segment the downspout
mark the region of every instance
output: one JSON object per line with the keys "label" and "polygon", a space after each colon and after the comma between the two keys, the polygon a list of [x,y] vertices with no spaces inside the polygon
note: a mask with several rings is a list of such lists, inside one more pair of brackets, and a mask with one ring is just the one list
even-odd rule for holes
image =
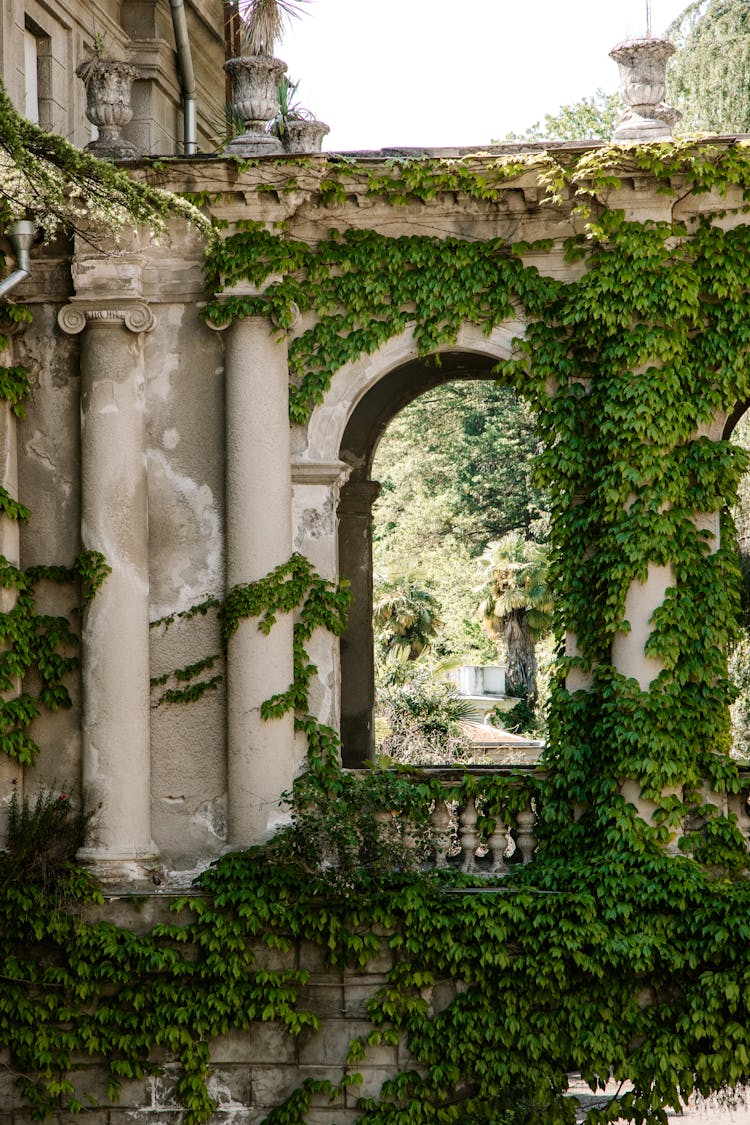
{"label": "downspout", "polygon": [[33,222],[26,220],[17,220],[10,224],[5,233],[11,243],[16,260],[16,269],[0,283],[0,297],[4,296],[18,284],[30,276],[30,249],[36,234],[36,229]]}
{"label": "downspout", "polygon": [[184,127],[183,132],[183,155],[192,155],[197,153],[197,106],[196,85],[185,13],[184,0],[170,0],[171,11],[177,55],[178,71],[183,100]]}

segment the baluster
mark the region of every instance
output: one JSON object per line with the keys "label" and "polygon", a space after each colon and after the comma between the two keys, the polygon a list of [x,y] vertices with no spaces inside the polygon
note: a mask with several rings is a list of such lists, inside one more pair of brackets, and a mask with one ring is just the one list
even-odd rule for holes
{"label": "baluster", "polygon": [[508,843],[508,828],[499,815],[496,815],[493,829],[488,840],[488,844],[491,854],[491,864],[487,870],[491,874],[502,872],[506,870],[504,856]]}
{"label": "baluster", "polygon": [[404,847],[415,862],[418,862],[418,847],[419,843],[418,836],[411,821],[410,820],[405,822],[403,826],[402,839]]}
{"label": "baluster", "polygon": [[474,800],[471,796],[467,801],[463,810],[459,815],[459,828],[461,848],[463,855],[462,870],[467,873],[473,873],[477,872],[476,851],[478,844],[477,822],[478,816]]}
{"label": "baluster", "polygon": [[449,811],[443,800],[437,800],[431,816],[431,838],[435,853],[435,867],[442,868],[447,867],[447,857],[452,841],[452,835]]}
{"label": "baluster", "polygon": [[535,813],[530,809],[518,812],[517,819],[517,838],[516,843],[524,864],[528,863],[532,860],[536,845],[534,833]]}

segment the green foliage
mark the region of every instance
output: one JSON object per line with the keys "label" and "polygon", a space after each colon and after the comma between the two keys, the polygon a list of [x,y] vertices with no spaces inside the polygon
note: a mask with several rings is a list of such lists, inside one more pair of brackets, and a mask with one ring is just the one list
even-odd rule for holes
{"label": "green foliage", "polygon": [[39,790],[32,806],[26,798],[19,802],[15,787],[10,796],[7,833],[4,850],[0,854],[0,885],[3,889],[33,884],[53,898],[59,889],[64,886],[77,852],[84,845],[87,829],[93,814],[86,814],[76,809],[69,793]]}
{"label": "green foliage", "polygon": [[433,670],[425,666],[423,660],[411,665],[397,650],[379,661],[376,668],[376,710],[380,724],[385,727],[385,732],[377,747],[378,753],[388,760],[409,765],[451,764],[467,759],[471,748],[463,723],[470,718],[471,706],[458,692],[453,684],[437,680]]}
{"label": "green foliage", "polygon": [[373,509],[373,559],[375,572],[401,573],[417,569],[440,601],[443,623],[430,648],[440,660],[458,658],[467,663],[483,664],[496,659],[496,648],[481,629],[476,613],[476,560],[489,542],[518,527],[537,537],[545,536],[546,500],[533,481],[532,464],[538,446],[533,417],[512,388],[490,380],[465,380],[446,383],[419,396],[395,417],[377,447],[372,476],[381,482],[381,493]]}
{"label": "green foliage", "polygon": [[544,545],[524,538],[523,532],[515,531],[488,545],[480,561],[483,581],[480,591],[480,611],[486,630],[501,643],[507,674],[507,693],[528,696],[531,703],[536,699],[536,665],[535,644],[550,630],[552,623],[553,600],[548,581],[548,552]]}
{"label": "green foliage", "polygon": [[375,575],[373,615],[377,646],[385,657],[389,652],[403,652],[407,660],[415,660],[427,650],[442,625],[440,604],[434,594],[416,574],[387,577]]}
{"label": "green foliage", "polygon": [[94,596],[110,570],[101,553],[90,551],[80,553],[72,566],[34,566],[22,571],[0,555],[0,586],[13,603],[10,609],[0,613],[0,693],[0,750],[23,765],[32,764],[40,751],[30,731],[31,724],[43,708],[53,712],[71,706],[71,698],[66,682],[68,676],[79,667],[79,637],[65,616],[38,611],[37,601],[44,585],[63,586],[80,583],[82,600],[84,605]]}
{"label": "green foliage", "polygon": [[[374,1047],[405,1041],[416,1063],[359,1104],[360,1121],[376,1124],[473,1122],[479,1125],[572,1125],[577,1109],[567,1085],[573,1071],[598,1092],[612,1076],[620,1090],[581,1114],[590,1125],[619,1120],[664,1125],[667,1107],[750,1079],[750,974],[746,846],[733,820],[697,795],[738,790],[737,770],[729,758],[727,647],[735,635],[740,581],[726,523],[720,549],[692,518],[731,505],[748,456],[728,443],[697,436],[716,414],[750,399],[750,228],[707,215],[694,225],[629,222],[602,203],[609,187],[640,170],[666,191],[750,191],[750,160],[742,147],[655,146],[544,158],[533,165],[553,201],[574,198],[588,220],[586,236],[567,242],[568,256],[586,260],[581,279],[563,283],[522,264],[525,247],[421,237],[395,239],[360,230],[310,246],[254,227],[242,228],[212,254],[208,275],[215,281],[283,275],[262,301],[242,298],[210,306],[213,320],[270,310],[288,325],[293,302],[318,319],[291,344],[293,420],[302,422],[341,364],[375,349],[411,322],[423,354],[451,342],[466,321],[486,328],[523,312],[528,333],[497,374],[531,403],[543,442],[539,471],[550,496],[556,629],[577,635],[578,649],[559,665],[591,677],[585,690],[570,691],[559,678],[551,700],[547,774],[522,787],[512,777],[463,778],[452,793],[432,776],[375,770],[363,780],[338,769],[336,738],[308,712],[312,664],[305,649],[315,628],[341,629],[346,599],[296,556],[259,583],[235,588],[220,607],[212,598],[184,616],[220,609],[225,642],[247,617],[268,631],[279,614],[297,611],[294,684],[263,708],[269,718],[294,708],[310,747],[309,767],[292,794],[291,826],[264,850],[225,856],[203,876],[189,917],[139,936],[51,904],[38,884],[7,888],[0,902],[0,951],[5,983],[0,1039],[37,1116],[81,1107],[74,1074],[79,1056],[104,1057],[113,1083],[154,1070],[152,1051],[165,1047],[183,1066],[177,1089],[187,1125],[210,1120],[215,1109],[205,1087],[211,1038],[274,1019],[294,1036],[319,1022],[300,1002],[303,971],[261,969],[253,961],[255,945],[281,950],[297,939],[318,944],[332,967],[363,968],[386,946],[395,957],[385,984],[367,1008],[372,1029],[350,1045],[351,1069]],[[475,893],[477,880],[410,870],[408,836],[427,849],[425,826],[434,801],[469,798],[508,825],[533,795],[541,839],[536,862]],[[371,174],[371,192],[396,204],[450,190],[489,201],[518,166],[424,163]],[[649,691],[616,671],[611,647],[627,631],[626,596],[654,566],[671,578],[646,649],[655,666]],[[308,1082],[270,1116],[275,1125],[301,1121],[315,1093],[337,1094],[328,1083]],[[346,176],[332,168],[319,192],[334,207]],[[647,821],[626,797],[626,780],[656,807]],[[33,579],[9,568],[6,583],[28,598]],[[682,824],[684,855],[663,850]],[[456,990],[440,1002],[432,987],[447,980]]]}
{"label": "green foliage", "polygon": [[346,362],[373,351],[413,322],[416,341],[421,352],[430,353],[442,344],[454,342],[461,325],[469,321],[489,333],[496,324],[514,315],[514,299],[538,310],[544,291],[556,284],[523,267],[501,239],[471,243],[454,238],[440,239],[421,236],[390,238],[369,230],[352,230],[312,247],[245,223],[240,230],[217,245],[207,258],[208,287],[216,291],[244,277],[260,285],[269,273],[283,272],[283,280],[269,286],[262,298],[222,297],[208,304],[206,315],[213,324],[227,323],[236,316],[272,312],[282,326],[289,324],[292,308],[320,313],[315,325],[293,340],[289,349],[290,389],[290,415],[293,422],[305,422],[313,405],[321,401],[334,373]]}
{"label": "green foliage", "polygon": [[166,217],[178,214],[210,236],[212,227],[192,204],[176,195],[134,180],[124,171],[77,148],[60,136],[45,131],[27,120],[15,110],[4,88],[0,82],[0,223],[4,226],[15,218],[33,218],[49,239],[61,230],[80,229],[91,239],[93,228],[98,224],[109,234],[118,233],[126,223],[148,224],[156,231],[164,231]]}
{"label": "green foliage", "polygon": [[541,141],[568,142],[591,138],[610,140],[617,122],[623,111],[623,104],[618,94],[608,94],[599,88],[593,97],[586,97],[570,105],[564,105],[554,114],[547,114],[520,134],[508,133],[503,142],[537,142]]}
{"label": "green foliage", "polygon": [[701,132],[719,134],[747,133],[750,129],[750,14],[745,0],[694,0],[668,29],[667,36],[679,49],[668,68],[668,93],[671,103],[679,107],[684,115],[678,129],[687,133]]}

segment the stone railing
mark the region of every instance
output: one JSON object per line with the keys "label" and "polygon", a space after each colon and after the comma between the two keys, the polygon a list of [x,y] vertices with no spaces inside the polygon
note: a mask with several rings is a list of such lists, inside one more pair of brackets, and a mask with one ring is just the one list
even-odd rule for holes
{"label": "stone railing", "polygon": [[[532,766],[480,766],[459,767],[426,767],[419,770],[420,780],[429,781],[445,792],[445,800],[432,799],[428,812],[429,825],[402,825],[402,840],[406,847],[415,853],[419,865],[427,867],[452,868],[471,874],[495,875],[505,873],[512,865],[531,862],[536,849],[534,830],[536,814],[530,797],[523,808],[518,808],[518,793],[513,804],[515,811],[512,815],[493,803],[492,807],[480,796],[465,796],[466,779],[507,779],[509,791],[523,790],[526,779],[543,776],[543,772]],[[382,817],[387,820],[393,814],[383,811]],[[483,825],[492,820],[489,832]],[[369,771],[361,771],[362,777]]]}
{"label": "stone railing", "polygon": [[[507,778],[510,790],[523,790],[526,781],[543,778],[545,771],[533,766],[470,766],[460,768],[427,767],[419,771],[420,778],[438,782],[445,792],[445,801],[432,800],[429,810],[429,826],[412,829],[408,824],[403,827],[403,843],[417,854],[419,863],[424,867],[453,868],[466,873],[493,876],[507,872],[513,866],[533,861],[537,843],[535,832],[536,811],[532,797],[520,809],[516,800],[514,814],[483,807],[482,797],[461,797],[465,778]],[[741,790],[738,794],[706,794],[706,800],[717,806],[720,812],[734,815],[750,853],[750,765],[740,768]],[[488,832],[481,826],[494,820]]]}

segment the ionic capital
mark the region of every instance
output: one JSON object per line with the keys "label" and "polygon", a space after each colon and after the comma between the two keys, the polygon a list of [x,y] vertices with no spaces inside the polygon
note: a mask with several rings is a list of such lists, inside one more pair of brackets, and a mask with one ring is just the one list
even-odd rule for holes
{"label": "ionic capital", "polygon": [[149,307],[139,301],[121,306],[103,306],[87,304],[69,304],[60,309],[57,318],[61,330],[70,335],[80,334],[87,325],[96,325],[116,327],[124,327],[133,333],[150,332],[155,324],[155,319]]}
{"label": "ionic capital", "polygon": [[[267,299],[268,292],[272,287],[281,283],[284,277],[280,274],[270,274],[258,285],[246,279],[240,280],[216,293],[215,300],[223,302],[233,299]],[[287,315],[282,318],[275,311],[270,311],[266,316],[260,312],[253,315],[259,319],[268,319],[274,327],[287,331],[295,327],[300,317],[300,310],[295,302],[291,302],[287,311]],[[209,321],[209,326],[217,331],[222,331],[231,325],[232,321],[221,324],[214,324]],[[234,319],[249,319],[240,316]]]}

